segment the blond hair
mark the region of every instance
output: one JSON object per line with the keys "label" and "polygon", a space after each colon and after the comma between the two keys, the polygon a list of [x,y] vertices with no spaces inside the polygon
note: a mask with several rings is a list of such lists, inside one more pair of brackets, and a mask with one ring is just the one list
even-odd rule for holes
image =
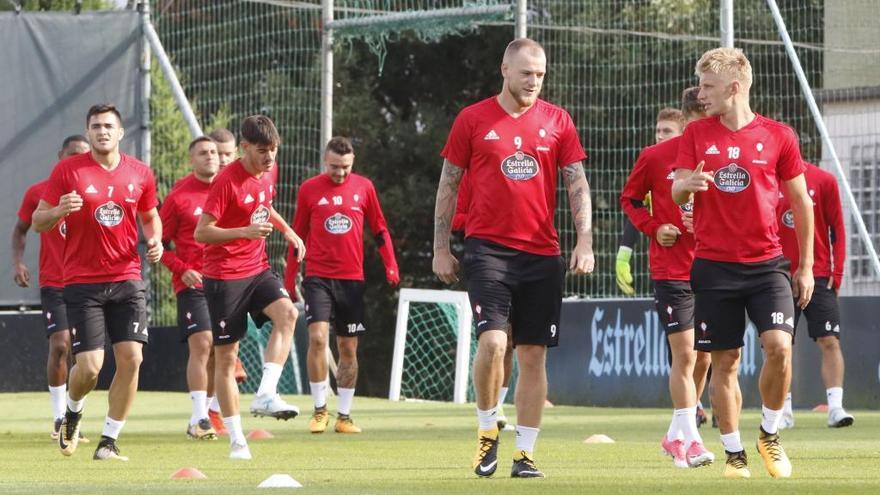
{"label": "blond hair", "polygon": [[507,46],[504,53],[503,60],[504,62],[508,62],[510,58],[522,50],[526,49],[533,53],[539,52],[543,54],[544,50],[541,44],[529,38],[519,38],[510,42]]}
{"label": "blond hair", "polygon": [[748,91],[752,83],[752,69],[749,61],[741,49],[735,48],[718,48],[707,51],[703,54],[697,63],[695,69],[695,73],[698,77],[704,73],[711,73],[728,76],[735,80],[740,82],[744,87]]}
{"label": "blond hair", "polygon": [[683,129],[685,125],[685,118],[680,110],[678,109],[668,107],[660,110],[657,115],[656,122],[665,121],[670,121],[678,124],[681,129]]}

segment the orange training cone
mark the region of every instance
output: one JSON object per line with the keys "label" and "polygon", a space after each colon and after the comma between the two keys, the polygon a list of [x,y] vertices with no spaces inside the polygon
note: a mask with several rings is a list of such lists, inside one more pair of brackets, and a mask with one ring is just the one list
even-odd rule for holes
{"label": "orange training cone", "polygon": [[247,436],[248,439],[257,440],[262,440],[275,438],[273,434],[266,430],[258,429],[259,430],[254,430],[250,432]]}
{"label": "orange training cone", "polygon": [[170,479],[174,480],[187,479],[207,479],[206,475],[196,468],[192,467],[185,467],[178,470],[171,475]]}

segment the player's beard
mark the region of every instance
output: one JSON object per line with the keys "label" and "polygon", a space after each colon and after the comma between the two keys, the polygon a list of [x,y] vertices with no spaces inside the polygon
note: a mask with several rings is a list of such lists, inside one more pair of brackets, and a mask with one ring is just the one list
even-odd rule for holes
{"label": "player's beard", "polygon": [[509,86],[507,89],[509,94],[514,100],[521,108],[528,108],[532,106],[536,101],[539,94],[539,90],[531,94],[525,93],[525,90],[521,88],[515,90]]}

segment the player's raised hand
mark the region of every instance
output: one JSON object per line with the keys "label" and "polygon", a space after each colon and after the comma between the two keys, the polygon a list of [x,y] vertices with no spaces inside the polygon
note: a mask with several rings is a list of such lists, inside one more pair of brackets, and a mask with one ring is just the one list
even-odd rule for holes
{"label": "player's raised hand", "polygon": [[74,190],[69,193],[62,195],[59,199],[59,203],[58,207],[63,217],[66,216],[81,209],[83,205],[83,198]]}
{"label": "player's raised hand", "polygon": [[284,234],[286,241],[291,245],[292,245],[296,253],[297,261],[301,263],[303,261],[306,251],[304,243],[300,237],[291,229]]}
{"label": "player's raised hand", "polygon": [[186,269],[181,276],[181,280],[187,287],[192,288],[203,283],[202,275],[198,271],[190,269]]}
{"label": "player's raised hand", "polygon": [[459,262],[450,252],[445,250],[435,252],[432,264],[433,271],[438,278],[443,282],[447,284],[452,284],[458,282],[459,279],[457,275],[459,268]]}
{"label": "player's raised hand", "polygon": [[801,309],[805,309],[811,299],[814,290],[815,282],[811,269],[809,270],[803,270],[799,266],[792,279],[792,294],[796,301],[796,303]]}
{"label": "player's raised hand", "polygon": [[14,280],[17,285],[24,288],[29,287],[30,276],[29,271],[27,267],[24,263],[16,263],[14,267]]}
{"label": "player's raised hand", "polygon": [[590,274],[593,272],[595,265],[595,260],[592,248],[592,246],[579,243],[577,243],[572,252],[569,268],[572,273],[577,275],[586,274]]}
{"label": "player's raised hand", "polygon": [[272,224],[267,222],[263,222],[261,223],[254,223],[242,228],[243,237],[247,239],[258,240],[267,237],[272,232],[273,228]]}
{"label": "player's raised hand", "polygon": [[397,287],[400,282],[400,278],[399,271],[397,267],[386,268],[386,279],[388,283],[391,287]]}
{"label": "player's raised hand", "polygon": [[707,191],[709,187],[709,182],[713,181],[714,172],[703,171],[705,162],[701,161],[686,180],[684,185],[686,191],[692,193],[704,191]]}
{"label": "player's raised hand", "polygon": [[160,260],[164,250],[162,243],[156,239],[152,238],[147,241],[147,248],[146,256],[148,261],[152,263],[156,263]]}
{"label": "player's raised hand", "polygon": [[666,223],[662,225],[657,229],[655,237],[659,244],[664,247],[670,247],[674,245],[681,233],[681,231],[675,225]]}

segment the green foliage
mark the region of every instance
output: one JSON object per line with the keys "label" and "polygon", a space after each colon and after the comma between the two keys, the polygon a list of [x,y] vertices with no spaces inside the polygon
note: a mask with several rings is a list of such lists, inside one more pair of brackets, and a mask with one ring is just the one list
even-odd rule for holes
{"label": "green foliage", "polygon": [[[69,11],[73,12],[76,4],[76,0],[24,0],[18,1],[12,0],[20,6],[20,11]],[[112,2],[105,0],[82,0],[82,11],[108,10],[113,7]],[[8,1],[4,1],[0,3],[0,11],[15,10],[15,7]]]}

